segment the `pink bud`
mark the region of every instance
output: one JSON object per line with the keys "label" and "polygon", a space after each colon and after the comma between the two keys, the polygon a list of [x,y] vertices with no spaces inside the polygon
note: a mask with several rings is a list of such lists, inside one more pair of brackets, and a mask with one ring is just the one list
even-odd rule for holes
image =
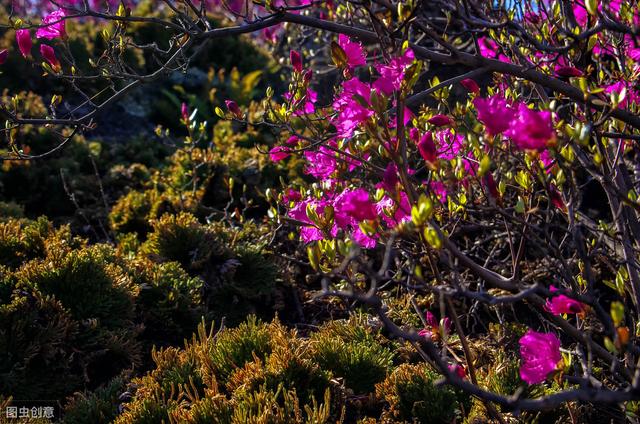
{"label": "pink bud", "polygon": [[32,47],[32,41],[30,32],[26,29],[21,29],[16,31],[16,38],[19,49],[21,53],[25,58],[30,55]]}
{"label": "pink bud", "polygon": [[498,199],[500,197],[497,185],[493,176],[489,171],[482,179],[482,181],[484,185],[487,189],[489,193],[494,199]]}
{"label": "pink bud", "polygon": [[58,71],[60,68],[60,63],[55,55],[55,51],[52,47],[45,44],[40,44],[40,53],[54,70]]}
{"label": "pink bud", "polygon": [[473,93],[478,94],[480,93],[480,89],[478,85],[473,79],[468,78],[463,80],[460,83],[464,88]]}
{"label": "pink bud", "polygon": [[434,116],[428,120],[429,123],[437,127],[450,125],[452,124],[452,120],[449,116],[439,114]]}
{"label": "pink bud", "polygon": [[465,368],[461,365],[457,364],[449,366],[449,370],[455,373],[459,378],[464,379],[466,378],[466,372]]}
{"label": "pink bud", "polygon": [[310,82],[312,78],[313,73],[314,72],[310,69],[306,71],[303,77],[303,79],[305,83],[309,83]]}
{"label": "pink bud", "polygon": [[181,113],[182,119],[186,122],[190,121],[189,120],[189,109],[187,104],[183,102],[181,106]]}
{"label": "pink bud", "polygon": [[583,75],[582,71],[574,67],[570,66],[556,66],[555,70],[555,74],[558,76],[563,77],[579,77]]}
{"label": "pink bud", "polygon": [[242,113],[236,102],[232,100],[226,100],[225,103],[228,110],[234,115],[238,118],[242,118]]}
{"label": "pink bud", "polygon": [[435,316],[432,312],[428,311],[425,314],[425,322],[426,320],[428,326],[437,328],[439,325],[437,320]]}
{"label": "pink bud", "polygon": [[302,60],[300,55],[297,51],[293,50],[291,50],[290,55],[290,60],[292,65],[295,72],[301,73],[303,68],[302,64]]}
{"label": "pink bud", "polygon": [[8,58],[9,53],[7,49],[2,49],[4,50],[0,50],[0,65],[4,64]]}
{"label": "pink bud", "polygon": [[555,185],[551,184],[549,188],[550,198],[553,205],[557,208],[563,211],[566,211],[567,209],[566,205],[562,197],[561,193],[560,193]]}
{"label": "pink bud", "polygon": [[418,149],[423,159],[427,162],[432,163],[436,162],[437,154],[437,150],[431,132],[426,132],[419,141],[418,145]]}
{"label": "pink bud", "polygon": [[280,146],[276,146],[270,150],[269,153],[270,159],[274,162],[278,162],[285,159],[290,156],[289,150],[287,148]]}

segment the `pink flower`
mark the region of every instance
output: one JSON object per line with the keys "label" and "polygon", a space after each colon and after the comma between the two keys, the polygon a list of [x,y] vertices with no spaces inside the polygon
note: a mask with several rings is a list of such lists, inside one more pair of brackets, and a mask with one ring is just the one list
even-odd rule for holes
{"label": "pink flower", "polygon": [[339,197],[339,205],[336,205],[336,210],[339,210],[353,219],[358,222],[366,220],[375,220],[377,217],[377,213],[373,203],[370,201],[368,192],[363,189],[357,189],[355,190],[345,190]]}
{"label": "pink flower", "polygon": [[[565,295],[561,294],[555,296],[550,299],[552,300],[547,299],[544,308],[549,312],[555,315],[568,314],[578,314],[584,312],[586,306],[580,302],[570,298]],[[558,291],[557,287],[551,286],[549,291],[554,292]]]}
{"label": "pink flower", "polygon": [[476,108],[478,115],[478,120],[483,123],[489,136],[494,136],[502,133],[509,128],[516,112],[510,106],[506,100],[498,96],[493,96],[488,98],[481,98],[479,97],[473,100],[473,103]]}
{"label": "pink flower", "polygon": [[400,223],[411,220],[411,206],[408,200],[406,193],[402,192],[400,194],[400,203],[398,204],[395,200],[388,196],[384,196],[376,205],[376,211],[378,215],[382,217],[386,224],[390,227],[394,227]]}
{"label": "pink flower", "polygon": [[269,152],[270,159],[274,162],[277,162],[285,159],[290,156],[290,152],[288,151],[290,150],[285,147],[281,146],[274,146]]}
{"label": "pink flower", "polygon": [[336,117],[331,121],[337,130],[339,137],[350,138],[357,127],[368,120],[374,113],[371,109],[361,102],[363,101],[369,104],[371,96],[371,89],[369,85],[362,82],[356,78],[353,78],[344,82],[342,86],[343,89],[340,95],[334,100],[333,107],[337,113]]}
{"label": "pink flower", "polygon": [[545,171],[546,172],[550,174],[552,169],[555,162],[555,161],[551,154],[550,154],[548,149],[546,149],[540,154],[539,158],[544,167]]}
{"label": "pink flower", "polygon": [[417,146],[420,153],[422,157],[426,162],[430,163],[434,163],[437,159],[436,154],[436,147],[434,142],[433,137],[431,132],[426,132],[422,137],[419,142]]}
{"label": "pink flower", "polygon": [[464,88],[471,92],[476,94],[480,94],[480,89],[478,85],[473,79],[468,78],[463,80],[460,83]]}
{"label": "pink flower", "polygon": [[378,65],[376,68],[381,76],[373,84],[373,88],[386,95],[390,95],[399,89],[404,78],[404,73],[407,67],[413,63],[415,56],[411,49],[407,49],[403,55],[392,59],[388,65]]}
{"label": "pink flower", "polygon": [[500,52],[500,48],[497,43],[493,40],[489,38],[485,37],[478,38],[479,51],[480,55],[483,57],[492,59],[496,58],[503,62],[510,62],[509,58]]}
{"label": "pink flower", "polygon": [[0,65],[4,64],[8,58],[9,54],[8,50],[6,49],[2,49],[4,50],[0,50]]}
{"label": "pink flower", "polygon": [[448,126],[452,124],[452,119],[448,116],[440,114],[439,114],[432,117],[428,120],[429,123],[437,127],[442,126]]}
{"label": "pink flower", "polygon": [[446,160],[450,160],[454,159],[460,155],[464,148],[464,143],[465,137],[461,134],[456,134],[450,129],[444,129],[446,130],[441,130],[436,133],[436,139],[438,143],[437,154],[438,158]]}
{"label": "pink flower", "polygon": [[478,38],[478,44],[480,51],[480,55],[487,58],[495,58],[497,55],[499,47],[495,41],[489,38],[485,37]]}
{"label": "pink flower", "polygon": [[36,33],[36,36],[38,39],[43,38],[50,40],[57,38],[63,38],[66,36],[65,23],[64,19],[66,16],[65,12],[61,9],[50,14],[43,18],[42,23],[44,26],[38,29]]}
{"label": "pink flower", "polygon": [[40,52],[41,54],[49,64],[56,72],[60,70],[61,65],[56,56],[54,48],[45,44],[40,44]]}
{"label": "pink flower", "polygon": [[317,151],[305,151],[304,156],[307,161],[307,165],[304,172],[322,180],[329,178],[337,168],[337,163],[334,152],[322,145]]}
{"label": "pink flower", "polygon": [[29,30],[25,29],[21,29],[16,31],[16,38],[19,49],[23,57],[27,57],[30,55],[32,47],[32,41],[31,36]]}
{"label": "pink flower", "polygon": [[370,249],[374,248],[376,245],[376,237],[371,237],[366,234],[358,227],[353,232],[351,235],[354,241],[363,248]]}
{"label": "pink flower", "polygon": [[302,197],[299,191],[294,190],[290,188],[289,188],[283,196],[283,201],[286,202],[297,201],[301,200]]}
{"label": "pink flower", "polygon": [[339,34],[338,43],[345,53],[347,58],[347,64],[349,68],[354,68],[358,66],[362,66],[366,65],[366,57],[362,47],[360,43],[354,42],[347,36],[343,34]]}
{"label": "pink flower", "polygon": [[[304,114],[311,114],[315,113],[315,103],[318,97],[318,93],[310,88],[306,88],[306,93],[303,98],[296,102],[291,105],[296,110],[295,113],[298,117]],[[292,101],[292,96],[290,92],[286,92],[283,97],[288,101]]]}
{"label": "pink flower", "polygon": [[444,183],[443,183],[439,181],[432,181],[428,184],[431,190],[442,204],[446,204],[447,202],[447,197],[448,193],[447,188]]}
{"label": "pink flower", "polygon": [[426,327],[424,329],[420,330],[418,334],[421,336],[433,339],[438,339],[442,337],[446,334],[450,334],[451,330],[451,320],[447,317],[446,317],[439,321],[437,319],[433,313],[428,310],[425,314]]}
{"label": "pink flower", "polygon": [[556,136],[551,121],[551,113],[547,111],[536,111],[529,108],[521,102],[518,107],[516,116],[510,127],[505,133],[520,149],[543,151],[550,141]]}
{"label": "pink flower", "polygon": [[301,56],[300,55],[297,51],[291,49],[290,54],[290,60],[293,68],[295,72],[301,73],[303,69],[302,60]]}
{"label": "pink flower", "polygon": [[579,26],[584,27],[587,25],[588,21],[588,13],[585,7],[581,6],[577,4],[575,4],[571,7],[573,7],[573,12],[577,22]]}
{"label": "pink flower", "polygon": [[[323,216],[325,208],[330,203],[325,200],[306,199],[295,204],[294,207],[289,210],[289,217],[310,225],[302,226],[300,232],[300,236],[304,243],[309,243],[313,241],[321,240],[325,239],[325,233],[314,225],[307,215],[307,207],[308,205],[314,209],[319,216]],[[337,235],[338,229],[334,223],[329,235],[334,238]]]}
{"label": "pink flower", "polygon": [[610,85],[605,87],[605,93],[610,94],[614,92],[621,93],[626,88],[626,95],[624,99],[619,103],[619,108],[627,108],[628,105],[632,103],[640,103],[640,97],[634,89],[630,87],[630,84],[622,80]]}
{"label": "pink flower", "polygon": [[522,379],[529,384],[534,384],[542,382],[546,379],[549,374],[557,369],[558,364],[562,359],[560,351],[560,342],[556,335],[552,333],[540,333],[529,329],[525,335],[519,339],[520,348],[520,352],[522,359],[522,364],[520,368],[520,375]]}

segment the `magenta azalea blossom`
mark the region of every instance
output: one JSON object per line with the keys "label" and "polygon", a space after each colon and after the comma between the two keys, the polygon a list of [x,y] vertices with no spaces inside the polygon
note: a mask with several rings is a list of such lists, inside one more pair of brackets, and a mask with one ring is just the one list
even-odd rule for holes
{"label": "magenta azalea blossom", "polygon": [[67,16],[63,10],[57,10],[43,18],[42,23],[43,27],[39,28],[36,33],[36,37],[39,39],[42,38],[50,40],[57,38],[62,38],[66,37],[65,22],[64,18]]}
{"label": "magenta azalea blossom", "polygon": [[[584,312],[585,308],[584,304],[580,302],[570,298],[565,295],[561,294],[553,297],[547,300],[544,307],[547,311],[555,315],[568,314],[578,314]],[[551,286],[549,291],[554,292],[559,291],[553,286]]]}
{"label": "magenta azalea blossom", "polygon": [[[318,228],[314,225],[307,215],[307,206],[311,206],[320,217],[324,214],[325,207],[330,205],[328,201],[324,200],[307,199],[296,203],[294,207],[290,209],[289,216],[292,218],[307,224],[309,224],[301,227],[300,234],[301,238],[304,243],[309,243],[313,241],[321,240],[325,239],[325,234]],[[329,234],[331,237],[335,237],[339,231],[335,223]]]}
{"label": "magenta azalea blossom", "polygon": [[402,192],[400,194],[400,203],[398,204],[395,200],[388,196],[384,196],[376,205],[376,210],[379,217],[380,215],[389,227],[394,227],[402,222],[411,221],[411,207],[406,193]]}
{"label": "magenta azalea blossom", "polygon": [[447,188],[445,184],[439,181],[432,181],[428,184],[430,189],[437,198],[442,204],[447,204],[447,198],[448,192]]}
{"label": "magenta azalea blossom", "polygon": [[27,57],[30,55],[32,47],[32,41],[30,32],[26,29],[21,29],[16,31],[16,38],[19,49],[23,57]]}
{"label": "magenta azalea blossom", "polygon": [[552,126],[551,113],[547,111],[538,111],[528,108],[524,103],[518,105],[516,117],[509,128],[505,133],[515,144],[518,148],[526,150],[534,150],[543,151],[551,140],[555,138],[555,133]]}
{"label": "magenta azalea blossom", "polygon": [[476,98],[473,102],[478,114],[478,120],[483,123],[489,136],[494,136],[502,133],[508,129],[515,116],[515,111],[506,100],[498,96],[494,96],[487,98]]}
{"label": "magenta azalea blossom", "polygon": [[520,378],[529,384],[536,384],[544,381],[550,373],[556,370],[562,358],[560,351],[560,342],[557,336],[552,333],[540,333],[529,329],[525,335],[519,340],[522,363],[520,369]]}
{"label": "magenta azalea blossom", "polygon": [[370,201],[368,192],[363,189],[358,189],[354,190],[346,190],[341,195],[339,200],[340,204],[335,206],[342,212],[358,222],[366,220],[375,220],[377,217],[377,213],[374,204]]}
{"label": "magenta azalea blossom", "polygon": [[614,92],[619,93],[626,90],[626,95],[624,99],[619,103],[618,108],[627,108],[628,105],[632,103],[640,103],[640,96],[635,90],[630,87],[630,84],[624,81],[619,81],[613,84],[612,84],[605,87],[605,93],[610,94]]}
{"label": "magenta azalea blossom", "polygon": [[437,154],[438,158],[446,160],[451,160],[456,158],[460,155],[464,148],[464,143],[465,137],[461,134],[455,134],[450,128],[445,130],[441,130],[436,133],[436,139],[438,143]]}
{"label": "magenta azalea blossom", "polygon": [[342,84],[343,89],[341,93],[335,100],[332,107],[338,112],[332,123],[336,127],[339,137],[350,138],[358,126],[367,121],[374,113],[372,109],[364,105],[363,102],[367,104],[370,102],[371,94],[371,89],[368,85],[355,78],[346,81]]}
{"label": "magenta azalea blossom", "polygon": [[322,180],[329,178],[337,168],[336,154],[324,146],[322,146],[316,151],[305,151],[304,156],[307,161],[307,165],[304,172]]}
{"label": "magenta azalea blossom", "polygon": [[352,69],[358,66],[362,66],[366,65],[366,56],[360,43],[354,42],[347,36],[343,34],[339,34],[338,43],[345,53],[347,58],[347,64],[350,69]]}
{"label": "magenta azalea blossom", "polygon": [[403,55],[392,59],[388,65],[378,65],[376,68],[381,76],[373,84],[373,88],[386,95],[390,95],[399,89],[404,78],[404,74],[407,67],[413,63],[415,56],[411,49],[407,49]]}
{"label": "magenta azalea blossom", "polygon": [[285,159],[290,156],[290,154],[289,150],[285,147],[279,146],[274,146],[269,152],[270,159],[274,162],[277,162]]}
{"label": "magenta azalea blossom", "polygon": [[[295,112],[296,116],[300,116],[304,114],[311,114],[315,113],[315,104],[318,97],[318,93],[312,89],[308,88],[304,96],[301,100],[291,105],[296,110]],[[290,92],[286,92],[283,96],[286,100],[290,101],[292,100],[292,96]]]}

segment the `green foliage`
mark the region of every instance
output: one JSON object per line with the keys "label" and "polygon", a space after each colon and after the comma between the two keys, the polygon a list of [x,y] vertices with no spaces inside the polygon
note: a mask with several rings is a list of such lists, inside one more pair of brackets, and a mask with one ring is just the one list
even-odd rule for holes
{"label": "green foliage", "polygon": [[165,214],[158,220],[153,222],[153,232],[149,235],[148,239],[141,248],[141,252],[156,256],[163,261],[175,261],[181,264],[187,270],[202,270],[208,262],[216,258],[224,258],[225,250],[215,234],[199,223],[193,215],[182,212],[177,215]]}
{"label": "green foliage", "polygon": [[343,378],[346,386],[358,394],[366,394],[374,391],[375,385],[385,379],[393,364],[393,353],[386,347],[382,345],[371,329],[363,324],[361,316],[355,316],[347,321],[332,321],[324,325],[319,332],[312,334],[311,339],[314,359],[325,369],[330,370],[335,377]]}
{"label": "green foliage", "polygon": [[6,221],[0,221],[0,264],[15,268],[27,260],[38,258],[43,258],[47,253],[47,249],[59,249],[64,250],[78,246],[82,243],[77,239],[72,238],[69,227],[65,227],[55,230],[51,224],[44,216],[35,221],[10,219]]}
{"label": "green foliage", "polygon": [[388,415],[390,419],[401,421],[425,423],[448,423],[452,421],[456,414],[458,398],[455,392],[451,388],[444,386],[437,388],[433,382],[439,378],[438,374],[431,370],[424,364],[417,365],[403,364],[396,368],[386,380],[376,386],[376,392],[378,396],[386,400],[389,404]]}
{"label": "green foliage", "polygon": [[119,400],[120,395],[124,391],[128,378],[127,374],[116,377],[103,387],[98,388],[94,391],[87,394],[83,393],[77,393],[65,408],[63,423],[68,424],[103,423],[110,422],[116,418],[118,412],[116,406]]}
{"label": "green foliage", "polygon": [[201,279],[190,277],[176,262],[156,263],[147,259],[119,255],[118,250],[106,244],[87,245],[86,241],[71,236],[69,227],[54,228],[50,222],[43,218],[36,221],[12,220],[0,222],[0,308],[0,381],[0,393],[25,398],[62,399],[75,391],[96,387],[108,381],[123,370],[142,363],[142,345],[150,351],[152,344],[165,346],[178,344],[192,333],[204,313]]}
{"label": "green foliage", "polygon": [[198,334],[183,350],[172,348],[154,352],[155,369],[143,377],[134,380],[135,393],[131,402],[125,405],[125,412],[117,418],[116,423],[148,423],[172,420],[176,422],[197,423],[213,422],[228,423],[317,423],[340,422],[340,411],[332,397],[328,374],[307,354],[309,341],[297,337],[295,332],[287,330],[277,321],[267,324],[261,323],[255,317],[251,317],[235,329],[224,329],[215,334],[206,331],[204,324],[199,327]]}
{"label": "green foliage", "polygon": [[276,332],[283,331],[278,323],[264,324],[252,316],[235,328],[223,331],[218,334],[216,338],[216,343],[209,346],[205,346],[207,350],[206,354],[215,374],[221,381],[225,381],[235,370],[243,367],[247,363],[254,360],[254,358],[262,360],[272,352],[271,338],[271,333]]}
{"label": "green foliage", "polygon": [[198,278],[192,278],[175,262],[157,264],[145,259],[138,259],[131,262],[129,270],[139,291],[136,302],[137,321],[144,323],[144,329],[141,336],[146,343],[158,346],[175,345],[181,343],[185,337],[193,332],[201,318],[205,313],[202,300],[202,280]]}

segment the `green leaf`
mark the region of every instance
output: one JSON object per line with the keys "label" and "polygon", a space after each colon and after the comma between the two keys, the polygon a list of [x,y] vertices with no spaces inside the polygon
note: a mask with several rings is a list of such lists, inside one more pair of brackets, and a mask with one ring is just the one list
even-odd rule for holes
{"label": "green leaf", "polygon": [[585,0],[585,6],[589,14],[595,16],[597,13],[599,4],[599,0]]}

